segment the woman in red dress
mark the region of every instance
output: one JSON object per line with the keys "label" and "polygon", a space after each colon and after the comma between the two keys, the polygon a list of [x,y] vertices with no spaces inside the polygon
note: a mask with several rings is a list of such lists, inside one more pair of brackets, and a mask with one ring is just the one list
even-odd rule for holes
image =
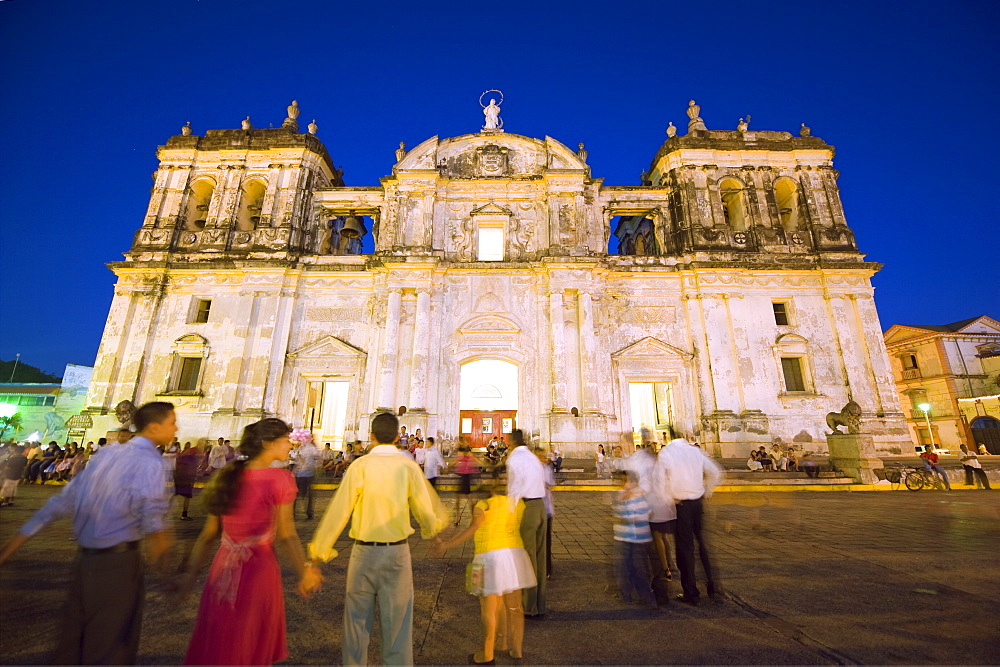
{"label": "woman in red dress", "polygon": [[179,588],[182,599],[191,589],[198,571],[204,563],[216,538],[221,534],[221,544],[212,563],[202,596],[195,628],[185,659],[185,664],[225,665],[267,665],[287,659],[286,627],[281,575],[272,545],[275,539],[285,543],[292,563],[299,576],[298,592],[304,597],[320,587],[322,578],[317,568],[307,565],[304,552],[293,522],[292,503],[298,490],[291,474],[287,469],[270,467],[273,462],[287,460],[292,445],[288,437],[292,429],[280,419],[268,418],[246,427],[239,448],[242,457],[221,469],[203,495],[209,515],[193,549],[189,568]]}

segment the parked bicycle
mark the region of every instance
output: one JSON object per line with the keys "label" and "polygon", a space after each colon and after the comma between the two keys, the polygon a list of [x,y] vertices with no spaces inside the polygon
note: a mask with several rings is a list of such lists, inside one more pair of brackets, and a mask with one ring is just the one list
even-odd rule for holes
{"label": "parked bicycle", "polygon": [[902,483],[910,491],[918,491],[926,488],[944,490],[944,483],[931,471],[923,467],[917,467],[898,465],[893,465],[875,471],[878,478],[883,479],[891,483],[894,489]]}

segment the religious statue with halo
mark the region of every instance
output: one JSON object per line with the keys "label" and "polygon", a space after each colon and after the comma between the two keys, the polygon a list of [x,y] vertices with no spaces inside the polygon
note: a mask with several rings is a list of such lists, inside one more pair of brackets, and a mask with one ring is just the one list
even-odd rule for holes
{"label": "religious statue with halo", "polygon": [[[503,125],[503,121],[499,118],[500,110],[500,105],[503,101],[503,97],[502,92],[496,90],[491,90],[483,93],[480,97],[480,103],[483,107],[483,111],[485,118],[485,124],[482,130],[500,130]],[[491,92],[495,92],[500,94],[500,100],[499,104],[495,98],[490,98],[489,105],[483,105],[482,100],[483,96]]]}

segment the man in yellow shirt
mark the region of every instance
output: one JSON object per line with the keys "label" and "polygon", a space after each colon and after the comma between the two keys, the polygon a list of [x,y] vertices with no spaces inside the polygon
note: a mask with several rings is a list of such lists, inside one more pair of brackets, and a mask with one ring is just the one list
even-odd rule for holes
{"label": "man in yellow shirt", "polygon": [[372,419],[370,439],[372,447],[368,454],[354,461],[346,471],[341,484],[325,513],[309,546],[310,555],[314,562],[325,562],[338,555],[333,546],[350,519],[350,536],[354,541],[347,572],[344,614],[343,665],[366,665],[370,629],[373,623],[376,596],[380,602],[382,635],[381,640],[382,663],[389,665],[412,665],[412,635],[413,591],[411,558],[407,539],[414,531],[410,523],[410,508],[420,525],[423,539],[434,538],[448,523],[448,514],[418,465],[394,446],[399,438],[399,425],[396,415],[384,412]]}

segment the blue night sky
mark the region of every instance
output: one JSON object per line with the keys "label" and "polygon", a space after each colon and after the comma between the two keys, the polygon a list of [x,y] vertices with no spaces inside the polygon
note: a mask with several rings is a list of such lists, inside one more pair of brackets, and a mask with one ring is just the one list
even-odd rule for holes
{"label": "blue night sky", "polygon": [[114,276],[103,263],[120,259],[145,215],[157,147],[189,120],[195,132],[236,126],[249,114],[257,127],[280,126],[290,99],[299,100],[302,128],[313,118],[336,164],[343,165],[347,185],[374,185],[391,169],[399,140],[413,146],[433,135],[452,136],[478,131],[483,117],[476,98],[486,89],[503,89],[506,131],[537,137],[550,135],[572,147],[585,141],[593,174],[609,185],[635,185],[663,140],[668,120],[685,132],[687,100],[697,99],[709,129],[734,129],[739,116],[753,115],[751,129],[796,131],[803,121],[836,149],[843,203],[862,250],[886,268],[874,278],[883,329],[894,323],[945,323],[983,314],[1000,317],[996,285],[998,210],[994,135],[1000,126],[998,90],[998,27],[993,2],[827,2],[823,3],[673,2],[325,2],[269,3],[252,0],[59,2],[8,0],[0,3],[0,70],[5,101],[0,110],[0,297],[3,310],[0,358],[26,362],[61,374],[64,363],[93,364],[113,290]]}

